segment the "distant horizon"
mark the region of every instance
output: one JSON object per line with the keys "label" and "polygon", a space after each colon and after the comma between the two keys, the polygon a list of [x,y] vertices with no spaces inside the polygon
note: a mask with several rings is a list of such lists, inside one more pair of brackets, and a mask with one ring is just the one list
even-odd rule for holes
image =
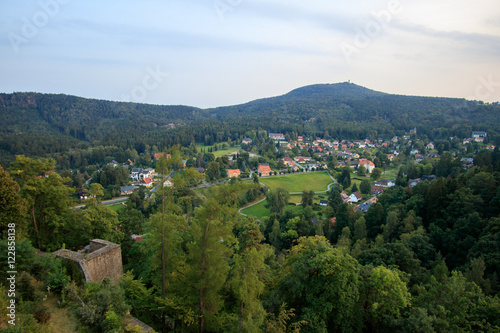
{"label": "distant horizon", "polygon": [[[31,93],[53,95],[63,95],[70,96],[87,99],[102,100],[102,101],[124,103],[132,103],[152,105],[161,106],[179,106],[194,107],[200,109],[209,109],[223,107],[228,107],[247,104],[255,101],[264,99],[277,97],[284,96],[295,90],[311,86],[326,85],[334,85],[346,83],[352,84],[362,88],[381,93],[391,95],[411,97],[436,98],[463,99],[466,98],[458,97],[436,96],[427,96],[407,94],[397,94],[389,92],[382,91],[363,86],[349,81],[343,81],[345,82],[327,83],[320,83],[312,84],[295,88],[285,93],[278,95],[257,98],[252,100],[235,104],[221,105],[209,107],[202,107],[194,105],[184,104],[163,104],[143,102],[124,101],[93,97],[89,97],[78,95],[63,93],[46,92],[32,91],[22,91],[4,92],[0,92],[4,94],[27,93]],[[493,104],[500,103],[500,101],[494,101],[490,102],[486,101],[477,100],[475,101],[482,102],[488,104]]]}
{"label": "distant horizon", "polygon": [[349,2],[312,0],[307,2],[284,0],[263,1],[193,0],[188,2],[179,0],[165,2],[156,0],[109,2],[58,0],[28,0],[20,2],[4,2],[0,15],[0,92],[33,91],[44,93],[61,93],[89,98],[160,105],[191,105],[202,108],[236,105],[257,99],[281,95],[296,88],[324,82],[343,82],[349,80],[359,85],[399,95],[416,96],[437,96],[494,102],[500,101],[500,7],[496,0],[482,0],[476,4],[465,0],[420,1],[396,0],[356,0]]}

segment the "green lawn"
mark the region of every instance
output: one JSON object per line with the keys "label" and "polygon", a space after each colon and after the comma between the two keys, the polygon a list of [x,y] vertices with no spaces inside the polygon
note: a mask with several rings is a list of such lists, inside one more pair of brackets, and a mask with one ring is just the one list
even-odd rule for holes
{"label": "green lawn", "polygon": [[280,187],[285,189],[289,192],[301,192],[304,190],[311,190],[316,192],[328,190],[327,189],[328,184],[332,183],[332,180],[326,172],[311,172],[309,173],[300,173],[281,176],[261,177],[259,180],[271,189]]}
{"label": "green lawn", "polygon": [[106,207],[108,207],[112,210],[116,212],[118,212],[122,207],[122,203],[124,202],[120,202],[110,205],[106,205]]}
{"label": "green lawn", "polygon": [[270,210],[266,208],[265,209],[266,201],[264,201],[260,203],[245,209],[241,212],[247,215],[250,215],[254,216],[258,218],[262,218],[264,216],[269,216],[270,214]]}
{"label": "green lawn", "polygon": [[396,178],[399,170],[399,167],[395,167],[397,168],[386,169],[385,174],[384,172],[381,176],[381,179],[384,179],[391,180]]}
{"label": "green lawn", "polygon": [[302,200],[302,195],[290,195],[289,202],[292,203],[300,203]]}
{"label": "green lawn", "polygon": [[[265,216],[269,216],[270,214],[270,210],[266,208],[265,207],[266,203],[265,199],[264,201],[258,204],[243,210],[241,212],[245,214],[254,216],[259,219]],[[302,206],[296,206],[288,205],[284,208],[290,207],[296,213],[302,209]]]}
{"label": "green lawn", "polygon": [[[213,151],[214,156],[217,157],[223,156],[233,152],[239,151],[242,148],[238,145],[233,147],[228,147],[228,149],[223,150]],[[197,150],[200,152],[202,148],[203,148],[205,152],[208,152],[208,149],[214,147],[212,146],[203,146],[205,145],[201,143],[197,143],[199,144],[196,144]],[[219,148],[222,144],[218,144]]]}
{"label": "green lawn", "polygon": [[356,182],[358,189],[359,192],[359,188],[362,181],[366,179],[367,180],[372,181],[370,177],[363,177],[353,174],[355,175],[351,175],[351,186],[347,189],[343,189],[350,191],[352,187]]}
{"label": "green lawn", "polygon": [[[302,195],[296,194],[298,195],[290,195],[289,202],[292,203],[301,203],[302,199]],[[321,199],[327,199],[328,197],[329,196],[325,193],[322,193],[324,194],[314,196],[313,203],[315,203],[319,204]]]}

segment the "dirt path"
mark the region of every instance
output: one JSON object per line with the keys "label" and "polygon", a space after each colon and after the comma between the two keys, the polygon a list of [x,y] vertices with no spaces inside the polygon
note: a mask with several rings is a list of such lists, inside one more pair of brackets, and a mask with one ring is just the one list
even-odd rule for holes
{"label": "dirt path", "polygon": [[253,206],[258,204],[267,199],[266,198],[265,196],[264,198],[251,204],[246,206],[239,209],[239,213],[244,216],[249,216],[246,214],[242,213],[242,210]]}
{"label": "dirt path", "polygon": [[51,295],[43,304],[48,307],[51,314],[50,323],[53,332],[76,333],[78,332],[78,321],[68,307],[60,308],[58,306],[58,296]]}

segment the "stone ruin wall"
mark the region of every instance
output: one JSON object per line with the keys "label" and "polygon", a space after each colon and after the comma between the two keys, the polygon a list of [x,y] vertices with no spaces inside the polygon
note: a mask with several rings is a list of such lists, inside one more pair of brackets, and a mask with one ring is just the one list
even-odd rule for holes
{"label": "stone ruin wall", "polygon": [[119,245],[104,240],[94,239],[90,243],[88,252],[75,252],[63,249],[53,252],[56,256],[77,262],[82,270],[86,281],[89,282],[93,281],[95,282],[103,280],[106,277],[116,282],[119,280],[123,273],[121,250]]}
{"label": "stone ruin wall", "polygon": [[86,254],[85,259],[85,264],[93,281],[100,281],[107,277],[114,281],[118,281],[123,274],[121,247],[118,245],[110,242],[98,240],[92,240],[90,243],[90,253]]}

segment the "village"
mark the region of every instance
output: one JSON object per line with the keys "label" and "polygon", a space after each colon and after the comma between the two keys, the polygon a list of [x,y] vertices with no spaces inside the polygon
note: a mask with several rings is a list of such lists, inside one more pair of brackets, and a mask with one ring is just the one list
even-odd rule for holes
{"label": "village", "polygon": [[[396,185],[398,173],[402,170],[404,175],[403,185],[413,187],[422,182],[431,181],[437,178],[435,165],[444,153],[450,153],[452,158],[460,157],[460,162],[464,169],[473,166],[474,154],[483,148],[494,150],[495,146],[484,143],[488,133],[480,131],[472,132],[470,138],[451,138],[438,144],[418,137],[416,128],[402,136],[395,136],[389,139],[341,140],[316,137],[298,136],[292,137],[283,133],[268,133],[266,140],[257,140],[247,137],[236,143],[220,145],[218,150],[216,144],[210,147],[199,146],[200,152],[193,156],[187,156],[167,175],[162,176],[154,167],[161,157],[170,158],[170,154],[159,152],[153,153],[150,166],[136,167],[130,159],[121,164],[113,159],[104,167],[121,168],[129,172],[126,182],[119,187],[119,193],[122,198],[114,197],[109,206],[119,209],[128,196],[141,189],[147,198],[154,198],[156,192],[160,187],[163,178],[165,188],[174,186],[175,173],[181,173],[190,167],[199,174],[199,181],[191,189],[211,187],[235,180],[248,182],[257,177],[261,184],[268,189],[274,187],[287,187],[279,182],[270,184],[264,179],[278,177],[301,184],[299,180],[300,174],[309,173],[328,174],[327,180],[323,178],[319,187],[304,185],[301,190],[291,194],[291,204],[301,205],[300,195],[302,191],[315,191],[314,204],[318,210],[328,206],[326,193],[334,183],[341,192],[342,201],[353,206],[353,210],[362,213],[366,212],[372,204],[377,203],[377,198],[385,189]],[[343,170],[349,170],[349,184],[338,182]],[[84,188],[76,193],[82,204],[88,197],[88,191]],[[216,175],[210,174],[209,164],[218,163]],[[271,144],[274,151],[264,151],[262,146]],[[256,215],[261,217],[269,213],[261,208]],[[253,203],[243,202],[243,213],[252,209],[244,210]],[[290,178],[295,173],[298,177]]]}

